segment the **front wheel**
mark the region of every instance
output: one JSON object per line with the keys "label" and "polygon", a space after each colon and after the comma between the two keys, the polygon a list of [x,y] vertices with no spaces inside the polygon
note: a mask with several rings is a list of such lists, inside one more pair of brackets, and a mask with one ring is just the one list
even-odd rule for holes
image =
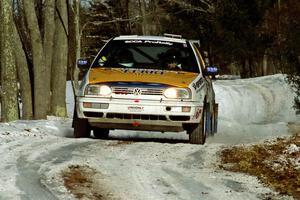
{"label": "front wheel", "polygon": [[82,118],[78,118],[76,111],[75,112],[73,118],[74,133],[74,137],[77,138],[86,138],[90,137],[90,133],[91,131],[90,126],[87,119]]}
{"label": "front wheel", "polygon": [[202,116],[199,124],[197,124],[193,127],[190,127],[187,131],[187,132],[189,135],[189,142],[192,144],[202,144],[202,146],[205,142],[206,138],[205,124],[206,120],[206,107],[204,107],[202,114]]}

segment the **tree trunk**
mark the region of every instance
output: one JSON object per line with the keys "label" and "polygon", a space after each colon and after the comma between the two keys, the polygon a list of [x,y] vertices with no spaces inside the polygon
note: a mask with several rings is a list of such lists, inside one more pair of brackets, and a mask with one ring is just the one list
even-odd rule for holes
{"label": "tree trunk", "polygon": [[29,72],[28,66],[25,53],[23,49],[22,43],[19,35],[17,31],[16,25],[17,24],[13,23],[13,37],[16,62],[17,66],[18,78],[20,85],[21,96],[22,104],[22,111],[21,118],[27,120],[33,119],[32,90]]}
{"label": "tree trunk", "polygon": [[[2,97],[1,99],[2,95],[2,86],[1,81],[2,83],[1,76],[2,72],[1,71],[1,67],[2,51],[2,36],[1,31],[0,34],[0,123],[1,121],[1,107]],[[0,32],[2,29],[2,26],[3,22],[1,21],[3,21],[1,17],[2,15],[2,3],[0,2]]]}
{"label": "tree trunk", "polygon": [[1,37],[1,78],[2,88],[1,109],[2,121],[13,121],[19,119],[18,100],[17,95],[18,90],[17,85],[17,71],[15,63],[12,42],[11,34],[12,32],[12,26],[13,22],[12,17],[12,5],[10,0],[3,0],[0,2],[1,12]]}
{"label": "tree trunk", "polygon": [[44,78],[47,72],[44,59],[44,55],[42,41],[41,33],[40,32],[37,18],[34,5],[34,1],[27,0],[23,0],[24,9],[30,36],[31,46],[32,46],[33,62],[34,85],[34,119],[45,119],[47,115],[47,105],[45,105],[45,99],[50,99],[50,91],[44,87],[45,83]]}
{"label": "tree trunk", "polygon": [[264,54],[263,59],[263,67],[262,74],[263,76],[268,75],[268,55],[266,54]]}
{"label": "tree trunk", "polygon": [[[73,2],[73,6],[68,8],[69,18],[69,32],[75,34],[72,34],[72,37],[68,37],[68,49],[69,55],[68,66],[68,70],[72,85],[74,95],[74,97],[76,92],[79,87],[78,78],[79,71],[77,68],[77,61],[80,57],[80,50],[81,52],[80,45],[81,42],[80,37],[80,4],[79,0],[75,0],[74,4]],[[70,2],[69,5],[72,5]]]}
{"label": "tree trunk", "polygon": [[248,78],[251,78],[255,76],[254,74],[253,65],[253,61],[251,57],[250,58],[249,56],[248,61],[249,74]]}
{"label": "tree trunk", "polygon": [[[51,89],[51,73],[52,59],[54,44],[55,23],[55,0],[45,0],[44,7],[44,30],[43,47],[44,51],[45,69],[44,84],[44,88],[48,91],[52,90]],[[45,106],[47,107],[47,111],[50,112],[50,98],[46,98],[48,99],[45,99]]]}
{"label": "tree trunk", "polygon": [[249,67],[248,69],[249,63],[247,59],[246,59],[242,61],[242,68],[240,72],[241,78],[248,78],[249,76],[248,72],[250,71],[248,71]]}
{"label": "tree trunk", "polygon": [[142,18],[142,29],[143,35],[150,35],[150,30],[149,28],[150,24],[148,23],[148,19],[149,17],[147,16],[146,9],[146,4],[145,0],[139,0],[140,11]]}
{"label": "tree trunk", "polygon": [[67,117],[66,106],[66,84],[68,57],[68,40],[66,31],[68,30],[68,22],[67,9],[67,5],[65,1],[56,1],[57,10],[56,25],[55,37],[54,48],[55,50],[53,55],[52,70],[52,86],[51,109],[52,113],[56,116],[63,117]]}
{"label": "tree trunk", "polygon": [[[128,19],[129,17],[129,0],[121,0],[119,1],[120,3],[120,8],[122,11],[122,18],[124,19]],[[130,22],[123,21],[125,22],[120,22],[120,24],[121,32],[122,32],[126,34],[131,34],[132,30],[131,32]]]}

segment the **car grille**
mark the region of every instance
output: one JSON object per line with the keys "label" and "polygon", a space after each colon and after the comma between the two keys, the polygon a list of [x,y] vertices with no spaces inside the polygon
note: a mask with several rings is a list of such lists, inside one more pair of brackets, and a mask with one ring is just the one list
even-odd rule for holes
{"label": "car grille", "polygon": [[[102,112],[84,112],[84,114],[86,117],[99,118],[116,119],[120,119],[127,120],[125,119],[142,120],[149,120],[153,121],[160,120],[164,121],[168,120],[167,117],[168,116],[160,115],[156,115],[138,114],[131,114],[113,113],[107,113],[105,117],[105,114]],[[190,120],[190,116],[176,116],[170,115],[172,116],[169,116],[170,121],[188,121]]]}
{"label": "car grille", "polygon": [[[130,87],[132,88],[126,87],[114,87],[112,88],[113,92],[113,93],[118,94],[134,94],[138,95],[138,94],[135,93],[135,90],[138,88]],[[157,95],[163,95],[163,89],[151,88],[140,88],[140,92],[139,95]]]}
{"label": "car grille", "polygon": [[111,113],[107,113],[106,118],[123,119],[132,119],[149,120],[167,120],[165,116],[161,115],[148,115],[132,114],[127,114]]}

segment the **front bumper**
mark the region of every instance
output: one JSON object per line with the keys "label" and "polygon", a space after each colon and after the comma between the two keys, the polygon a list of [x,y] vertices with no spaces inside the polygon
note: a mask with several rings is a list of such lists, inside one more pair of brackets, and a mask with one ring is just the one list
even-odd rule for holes
{"label": "front bumper", "polygon": [[161,131],[182,131],[185,129],[185,125],[199,123],[202,115],[202,110],[203,104],[199,102],[181,101],[168,101],[146,100],[124,99],[93,98],[83,97],[77,97],[76,102],[77,113],[79,118],[87,118],[92,127],[94,126],[102,128],[117,129],[144,130]]}

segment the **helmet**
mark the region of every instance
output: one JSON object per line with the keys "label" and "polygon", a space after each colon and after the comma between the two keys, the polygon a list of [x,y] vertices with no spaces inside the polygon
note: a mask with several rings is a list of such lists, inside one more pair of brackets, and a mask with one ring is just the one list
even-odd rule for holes
{"label": "helmet", "polygon": [[117,63],[123,66],[128,67],[132,67],[134,63],[134,59],[133,55],[131,51],[127,49],[120,49],[122,50],[118,51],[115,57]]}
{"label": "helmet", "polygon": [[169,69],[178,70],[182,69],[181,66],[181,55],[180,51],[174,48],[167,50],[164,55],[164,59],[163,62],[164,67],[168,68]]}
{"label": "helmet", "polygon": [[176,62],[176,63],[180,62],[181,56],[180,51],[174,48],[167,50],[164,55],[165,55],[165,61],[168,62]]}

